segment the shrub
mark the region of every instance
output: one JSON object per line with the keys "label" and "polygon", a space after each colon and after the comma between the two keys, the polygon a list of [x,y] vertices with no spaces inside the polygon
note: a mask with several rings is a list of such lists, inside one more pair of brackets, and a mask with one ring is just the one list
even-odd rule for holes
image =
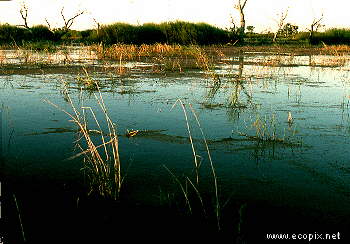
{"label": "shrub", "polygon": [[43,25],[38,25],[33,27],[32,27],[29,29],[31,33],[31,41],[44,41],[42,40],[49,41],[53,41],[54,39],[54,33],[47,27]]}
{"label": "shrub", "polygon": [[15,42],[17,44],[21,44],[23,41],[28,40],[30,39],[30,35],[31,35],[29,30],[21,27],[18,27],[7,24],[2,24],[4,25],[0,25],[0,43],[5,44],[11,43]]}
{"label": "shrub", "polygon": [[136,27],[132,25],[124,23],[114,23],[116,24],[107,25],[103,25],[100,30],[99,32],[98,39],[104,43],[107,44],[114,44],[119,43],[132,44],[137,42],[137,36]]}
{"label": "shrub", "polygon": [[318,44],[322,42],[323,42],[327,44],[350,44],[350,29],[344,29],[346,28],[341,29],[334,28],[330,29],[329,29],[324,32],[318,32],[314,33],[312,39],[309,41],[313,44]]}
{"label": "shrub", "polygon": [[230,41],[228,32],[224,30],[218,28],[205,23],[198,23],[197,25],[196,23],[197,35],[197,41],[196,39],[197,44],[203,45],[218,44],[228,43]]}
{"label": "shrub", "polygon": [[152,23],[147,23],[140,26],[136,27],[137,37],[137,44],[146,44],[165,43],[166,41],[166,36],[159,25]]}

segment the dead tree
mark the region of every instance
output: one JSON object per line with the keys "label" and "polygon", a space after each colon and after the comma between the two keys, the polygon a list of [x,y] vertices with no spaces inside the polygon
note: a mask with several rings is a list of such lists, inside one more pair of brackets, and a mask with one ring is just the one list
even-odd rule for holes
{"label": "dead tree", "polygon": [[25,27],[27,29],[31,28],[28,25],[28,9],[27,5],[23,2],[21,6],[20,13],[22,18],[24,22],[24,24],[23,25],[19,25]]}
{"label": "dead tree", "polygon": [[94,17],[93,20],[95,22],[96,26],[97,30],[96,28],[97,32],[97,36],[99,36],[101,26],[100,22],[98,22]]}
{"label": "dead tree", "polygon": [[238,1],[236,5],[234,7],[239,11],[240,17],[240,24],[239,35],[241,39],[243,39],[245,31],[245,26],[246,24],[244,11],[245,5],[246,7],[247,0],[236,0]]}
{"label": "dead tree", "polygon": [[313,42],[314,32],[317,32],[319,28],[323,26],[321,23],[323,19],[323,13],[320,18],[316,19],[315,17],[313,20],[309,30],[310,34],[309,32],[309,40],[311,44]]}
{"label": "dead tree", "polygon": [[288,15],[288,10],[287,8],[284,12],[283,10],[279,16],[278,14],[279,18],[280,19],[276,20],[278,27],[278,28],[275,33],[274,35],[273,42],[276,42],[277,36],[278,34],[285,24],[285,21]]}
{"label": "dead tree", "polygon": [[45,18],[45,20],[48,26],[48,29],[51,30],[51,26],[47,18]]}
{"label": "dead tree", "polygon": [[75,19],[79,16],[85,13],[85,11],[81,11],[77,13],[72,17],[68,19],[65,17],[63,11],[64,13],[64,7],[62,7],[61,12],[61,16],[62,16],[64,23],[64,27],[63,25],[62,29],[64,32],[68,32],[73,24]]}

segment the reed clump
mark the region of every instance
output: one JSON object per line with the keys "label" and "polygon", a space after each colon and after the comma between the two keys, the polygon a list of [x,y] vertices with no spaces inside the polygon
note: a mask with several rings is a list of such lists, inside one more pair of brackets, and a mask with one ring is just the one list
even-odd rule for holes
{"label": "reed clump", "polygon": [[79,75],[76,77],[78,85],[82,87],[84,89],[94,91],[98,90],[100,86],[100,84],[89,75],[87,69],[85,68],[83,68],[84,74],[83,76]]}
{"label": "reed clump", "polygon": [[110,46],[105,46],[100,44],[98,45],[91,45],[90,49],[96,52],[98,58],[101,59],[119,60],[121,58],[125,61],[140,61],[144,58],[148,58],[161,55],[166,56],[184,55],[184,47],[179,45],[157,44],[153,44],[151,45],[147,44],[143,44],[139,46],[131,44],[124,44],[118,43],[120,44],[114,44]]}
{"label": "reed clump", "polygon": [[296,131],[295,124],[293,128],[293,125],[291,113],[289,113],[286,121],[288,124],[288,128],[284,129],[283,136],[281,136],[281,133],[278,133],[277,126],[279,123],[277,119],[275,113],[270,116],[264,116],[262,117],[258,114],[251,124],[246,126],[248,130],[253,130],[255,135],[244,133],[238,131],[238,134],[252,140],[260,142],[273,143],[292,144],[292,138],[296,135]]}
{"label": "reed clump", "polygon": [[339,55],[343,53],[349,53],[350,51],[350,46],[348,45],[326,45],[324,42],[322,49],[322,51],[331,55]]}
{"label": "reed clump", "polygon": [[190,69],[199,69],[204,71],[208,75],[216,80],[218,78],[213,71],[214,69],[214,63],[220,59],[223,55],[223,53],[218,51],[209,53],[204,49],[197,45],[183,46],[175,44],[170,45],[157,43],[158,44],[144,44],[140,45],[126,44],[115,44],[110,46],[98,45],[93,45],[88,48],[96,53],[97,58],[101,60],[108,60],[117,61],[121,64],[122,61],[132,61],[153,63],[153,71],[157,72],[176,71],[181,72]]}
{"label": "reed clump", "polygon": [[339,55],[329,56],[322,56],[314,58],[311,58],[309,65],[313,67],[333,67],[331,68],[337,67],[341,67],[346,66],[350,59],[350,57],[342,54],[337,54]]}
{"label": "reed clump", "polygon": [[265,58],[261,61],[256,63],[258,65],[275,67],[286,66],[291,66],[295,65],[294,60],[294,55],[273,55],[275,56]]}
{"label": "reed clump", "polygon": [[[121,168],[121,164],[119,156],[119,141],[116,126],[112,121],[109,116],[107,109],[105,105],[97,83],[96,84],[98,93],[94,95],[97,102],[103,115],[107,129],[107,131],[103,131],[102,127],[95,113],[91,107],[82,106],[79,108],[74,104],[67,91],[66,92],[67,96],[66,97],[72,108],[72,112],[68,112],[49,101],[47,102],[68,115],[72,122],[75,123],[78,128],[78,135],[77,146],[80,148],[81,152],[68,159],[70,160],[82,156],[83,156],[84,165],[83,169],[89,180],[89,194],[98,194],[104,197],[116,200],[119,196],[122,185]],[[94,141],[92,136],[97,134],[101,136],[98,142]],[[96,128],[92,128],[89,122],[89,117],[94,123]]]}

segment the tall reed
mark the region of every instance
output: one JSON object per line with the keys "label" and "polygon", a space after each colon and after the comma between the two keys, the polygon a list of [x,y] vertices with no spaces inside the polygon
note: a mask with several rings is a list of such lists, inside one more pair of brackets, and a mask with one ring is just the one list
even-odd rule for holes
{"label": "tall reed", "polygon": [[[187,111],[186,106],[181,99],[178,99],[173,106],[174,107],[179,103],[183,111],[185,117],[187,130],[188,132],[194,160],[195,176],[196,180],[194,184],[189,177],[185,177],[185,184],[187,187],[188,183],[193,189],[200,202],[205,217],[207,217],[207,213],[205,203],[202,196],[203,193],[200,190],[200,178],[199,169],[201,165],[198,159],[200,157],[197,153],[193,141],[191,130],[188,119],[188,115]],[[220,232],[221,228],[221,206],[219,196],[219,190],[216,172],[207,141],[199,120],[197,115],[192,105],[188,104],[192,114],[196,121],[198,127],[201,133],[205,146],[210,166],[211,174],[213,178],[213,189],[215,193],[214,203],[215,203],[214,209],[217,228]],[[184,196],[189,209],[190,213],[192,213],[192,206],[189,195],[188,188],[184,186],[178,178],[166,167],[167,170],[172,176],[180,187],[182,192]]]}
{"label": "tall reed", "polygon": [[[72,122],[76,124],[79,130],[79,138],[77,142],[78,146],[81,150],[81,152],[72,157],[69,158],[69,160],[76,158],[83,155],[84,157],[84,168],[86,171],[89,179],[90,191],[89,193],[96,193],[102,196],[110,198],[117,199],[119,196],[122,185],[121,166],[119,155],[119,143],[116,126],[110,118],[98,85],[96,82],[97,94],[94,94],[96,100],[105,118],[105,122],[108,129],[108,134],[103,131],[94,111],[91,107],[81,106],[79,110],[74,104],[67,90],[66,92],[67,96],[66,97],[71,106],[73,112],[70,113],[49,101],[47,102],[58,109],[62,111],[70,117]],[[88,113],[92,117],[98,130],[89,129],[88,124]],[[100,145],[96,145],[92,138],[92,131],[94,134],[99,133],[102,142]],[[85,150],[83,145],[88,146]]]}

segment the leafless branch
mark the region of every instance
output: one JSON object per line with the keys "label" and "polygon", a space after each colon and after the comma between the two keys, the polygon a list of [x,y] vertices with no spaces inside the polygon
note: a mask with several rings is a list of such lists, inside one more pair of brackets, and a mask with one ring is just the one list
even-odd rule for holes
{"label": "leafless branch", "polygon": [[281,30],[285,23],[285,21],[288,15],[288,7],[286,10],[281,12],[278,16],[279,16],[279,19],[276,20],[278,27],[278,28],[274,35],[273,42],[275,42],[277,38],[277,36],[280,30]]}
{"label": "leafless branch", "polygon": [[240,11],[244,9],[247,2],[247,0],[244,0],[243,2],[240,0],[238,0],[237,4],[233,6]]}
{"label": "leafless branch", "polygon": [[24,2],[23,2],[21,6],[20,13],[22,18],[24,22],[24,25],[20,25],[23,26],[28,29],[29,29],[28,23],[27,19],[28,21],[28,8]]}
{"label": "leafless branch", "polygon": [[51,26],[48,20],[47,19],[46,17],[45,20],[48,26],[49,30],[51,30]]}
{"label": "leafless branch", "polygon": [[[247,2],[247,0],[243,0],[245,1],[240,5],[242,6],[241,9],[245,9],[244,8]],[[239,2],[241,2],[240,0]]]}
{"label": "leafless branch", "polygon": [[70,28],[73,24],[75,19],[79,16],[85,13],[85,11],[84,10],[77,13],[72,17],[68,19],[66,19],[66,16],[65,18],[63,11],[64,13],[64,7],[62,7],[61,11],[61,15],[63,19],[64,23],[64,25],[63,29],[67,31],[67,30],[71,29]]}
{"label": "leafless branch", "polygon": [[98,30],[99,30],[101,25],[94,17],[93,20],[94,21],[96,25]]}
{"label": "leafless branch", "polygon": [[310,31],[313,32],[318,30],[322,25],[321,23],[323,19],[323,13],[319,19],[314,18],[312,23],[311,26]]}

